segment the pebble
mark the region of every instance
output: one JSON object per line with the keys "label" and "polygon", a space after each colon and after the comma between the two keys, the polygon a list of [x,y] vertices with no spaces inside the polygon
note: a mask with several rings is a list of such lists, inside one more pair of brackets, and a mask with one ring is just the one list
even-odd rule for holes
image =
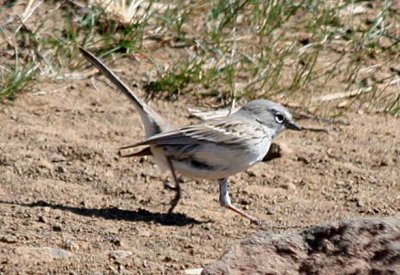
{"label": "pebble", "polygon": [[32,261],[30,260],[49,261],[55,259],[69,258],[72,254],[63,249],[51,247],[33,247],[23,246],[22,247],[18,247],[15,251],[17,255],[20,255],[26,258],[26,260]]}
{"label": "pebble", "polygon": [[192,269],[188,269],[184,270],[185,274],[190,275],[200,275],[203,269],[204,268],[196,268]]}
{"label": "pebble", "polygon": [[65,240],[64,243],[64,248],[71,251],[77,251],[79,248],[78,243],[77,245],[74,241],[70,240]]}
{"label": "pebble", "polygon": [[52,171],[54,167],[50,162],[44,159],[40,159],[37,164],[38,167],[41,168],[48,169],[46,170]]}
{"label": "pebble", "polygon": [[133,255],[133,252],[125,250],[114,250],[109,252],[109,257],[114,259],[117,260],[122,260],[128,257]]}
{"label": "pebble", "polygon": [[65,250],[57,248],[46,247],[43,249],[46,249],[50,255],[54,258],[66,258],[70,257],[71,254]]}
{"label": "pebble", "polygon": [[280,186],[280,187],[285,189],[288,190],[295,190],[296,188],[295,184],[294,184],[291,182],[285,182],[287,183],[282,183]]}

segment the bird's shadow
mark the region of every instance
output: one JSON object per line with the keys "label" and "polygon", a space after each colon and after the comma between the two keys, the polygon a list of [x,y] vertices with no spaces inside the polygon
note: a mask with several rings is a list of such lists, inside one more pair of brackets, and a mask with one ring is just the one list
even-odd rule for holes
{"label": "bird's shadow", "polygon": [[53,209],[57,209],[70,212],[78,215],[90,217],[99,217],[110,220],[121,220],[135,222],[140,222],[155,223],[167,226],[183,226],[207,223],[211,221],[199,221],[184,214],[178,213],[165,213],[151,212],[147,210],[139,208],[138,210],[125,210],[114,207],[106,208],[90,208],[67,206],[59,204],[52,204],[41,200],[30,203],[24,203],[5,201],[0,201],[1,204],[19,205],[19,206],[35,208],[36,207],[47,207]]}

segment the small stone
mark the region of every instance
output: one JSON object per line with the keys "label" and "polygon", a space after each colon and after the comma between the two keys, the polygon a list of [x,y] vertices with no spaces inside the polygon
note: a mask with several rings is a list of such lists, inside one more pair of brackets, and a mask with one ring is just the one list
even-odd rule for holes
{"label": "small stone", "polygon": [[266,209],[266,214],[269,215],[275,215],[276,213],[277,212],[273,209],[270,208]]}
{"label": "small stone", "polygon": [[166,256],[165,255],[164,262],[171,262],[173,260],[170,256]]}
{"label": "small stone", "polygon": [[70,257],[70,253],[65,250],[57,248],[54,248],[49,247],[45,248],[48,252],[53,258],[66,258]]}
{"label": "small stone", "polygon": [[71,251],[76,251],[80,248],[79,247],[74,241],[70,240],[65,240],[64,244],[64,248]]}
{"label": "small stone", "polygon": [[204,268],[196,268],[192,269],[188,269],[184,270],[185,274],[190,275],[200,275],[203,269]]}
{"label": "small stone", "polygon": [[280,158],[282,156],[282,152],[281,145],[275,144],[277,143],[272,143],[267,153],[264,157],[262,161],[265,162],[269,161],[276,158]]}
{"label": "small stone", "polygon": [[51,164],[48,160],[44,159],[40,159],[37,164],[38,167],[44,169],[48,169],[46,170],[52,171],[54,167],[53,168],[52,162]]}
{"label": "small stone", "polygon": [[310,162],[311,161],[307,158],[303,156],[299,156],[297,159],[297,161],[301,162],[305,164],[309,164]]}
{"label": "small stone", "polygon": [[15,252],[18,257],[15,257],[15,261],[21,261],[25,263],[30,263],[49,262],[55,259],[69,258],[72,254],[64,250],[59,248],[49,247],[36,247],[22,246],[15,248]]}
{"label": "small stone", "polygon": [[257,175],[254,171],[250,170],[248,170],[247,173],[250,177],[256,177]]}
{"label": "small stone", "polygon": [[344,186],[347,184],[345,182],[341,180],[337,180],[335,184],[338,186]]}
{"label": "small stone", "polygon": [[0,242],[11,244],[12,243],[16,243],[17,241],[16,237],[5,236],[1,236],[0,238]]}
{"label": "small stone", "polygon": [[107,240],[111,242],[113,244],[117,246],[121,246],[122,244],[122,242],[118,237],[114,236],[109,236],[108,238],[107,236]]}
{"label": "small stone", "polygon": [[139,230],[138,231],[138,236],[143,237],[150,237],[151,235],[151,233],[150,232],[146,230],[141,229]]}
{"label": "small stone", "polygon": [[64,174],[66,171],[64,167],[60,165],[58,166],[57,166],[55,170],[56,172]]}
{"label": "small stone", "polygon": [[201,224],[201,228],[204,230],[208,230],[207,231],[211,230],[211,226],[207,223],[203,223],[205,224]]}
{"label": "small stone", "polygon": [[116,260],[122,260],[133,255],[133,252],[124,250],[114,250],[109,252],[109,257]]}
{"label": "small stone", "polygon": [[345,101],[340,101],[342,102],[338,103],[337,107],[340,108],[345,108],[349,105],[349,101],[347,100],[343,100]]}
{"label": "small stone", "polygon": [[146,261],[148,260],[143,260],[143,264],[142,262],[144,268],[148,268],[149,266],[148,262]]}
{"label": "small stone", "polygon": [[379,166],[384,167],[384,166],[388,166],[389,165],[387,160],[383,159],[382,159],[379,164]]}
{"label": "small stone", "polygon": [[364,207],[365,205],[364,201],[362,199],[358,198],[356,198],[356,206],[359,207]]}
{"label": "small stone", "polygon": [[55,154],[50,157],[51,162],[65,162],[67,159],[63,156],[59,154]]}
{"label": "small stone", "polygon": [[287,182],[282,184],[281,183],[280,187],[287,190],[295,190],[296,188],[295,184],[294,184],[291,182]]}

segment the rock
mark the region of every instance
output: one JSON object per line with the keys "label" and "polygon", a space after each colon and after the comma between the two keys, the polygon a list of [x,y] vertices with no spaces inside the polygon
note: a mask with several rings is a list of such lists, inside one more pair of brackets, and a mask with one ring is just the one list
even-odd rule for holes
{"label": "rock", "polygon": [[37,166],[38,168],[47,169],[48,171],[52,171],[53,169],[54,168],[52,163],[45,159],[41,159],[37,162]]}
{"label": "rock", "polygon": [[266,155],[263,159],[262,162],[267,162],[271,160],[276,158],[280,158],[282,155],[282,146],[275,143],[272,143],[269,149],[269,150]]}
{"label": "rock", "polygon": [[210,274],[400,274],[400,216],[381,218],[358,218],[326,225],[313,227],[298,233],[286,234],[276,234],[265,232],[256,233],[231,246],[218,261],[205,267],[202,273],[203,275]]}
{"label": "rock", "polygon": [[133,255],[133,252],[124,250],[114,250],[109,252],[109,257],[114,259],[117,260],[122,260],[128,257]]}
{"label": "rock", "polygon": [[70,253],[65,250],[57,248],[45,247],[47,248],[43,248],[48,252],[50,256],[57,259],[58,258],[66,258],[70,257]]}
{"label": "rock", "polygon": [[289,181],[287,182],[285,182],[280,185],[281,188],[288,190],[294,190],[296,189],[296,185],[293,183]]}
{"label": "rock", "polygon": [[64,243],[64,248],[71,251],[78,251],[79,249],[79,245],[72,240],[65,240]]}
{"label": "rock", "polygon": [[49,262],[55,259],[60,259],[69,258],[72,254],[64,250],[59,248],[47,247],[34,247],[23,246],[15,248],[15,254],[19,256],[13,258],[16,264],[22,262],[26,264],[28,263],[32,263]]}
{"label": "rock", "polygon": [[52,163],[45,159],[40,159],[36,164],[36,171],[41,175],[49,175],[53,176],[54,167]]}
{"label": "rock", "polygon": [[196,268],[192,269],[188,269],[184,270],[184,274],[189,275],[200,275],[203,269],[201,268]]}
{"label": "rock", "polygon": [[11,244],[16,243],[18,241],[17,237],[13,236],[1,236],[0,238],[0,242]]}

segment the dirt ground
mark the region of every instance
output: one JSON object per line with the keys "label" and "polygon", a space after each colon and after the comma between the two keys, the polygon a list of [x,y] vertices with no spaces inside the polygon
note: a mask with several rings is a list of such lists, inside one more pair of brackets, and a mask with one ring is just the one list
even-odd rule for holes
{"label": "dirt ground", "polygon": [[[185,269],[198,268],[217,259],[228,244],[260,229],[218,205],[218,185],[214,182],[200,182],[185,180],[183,201],[172,216],[165,215],[172,194],[162,188],[162,179],[150,158],[130,159],[117,157],[117,148],[140,140],[143,136],[140,120],[126,98],[100,81],[96,81],[97,92],[89,80],[77,80],[61,89],[56,84],[39,86],[41,93],[20,94],[15,102],[3,102],[0,112],[0,257],[0,270],[2,274],[23,273],[80,273],[179,274]],[[400,160],[400,130],[398,118],[377,114],[349,113],[344,119],[349,121],[350,126],[321,125],[329,130],[329,134],[310,132],[286,132],[276,141],[286,147],[283,158],[256,165],[248,171],[232,177],[232,197],[235,204],[267,222],[268,226],[262,229],[274,232],[287,232],[334,220],[358,216],[383,216],[399,214],[400,208],[399,176]],[[178,124],[188,123],[186,105],[180,102],[150,101],[153,107]],[[302,120],[299,124],[316,126],[309,121]]]}

